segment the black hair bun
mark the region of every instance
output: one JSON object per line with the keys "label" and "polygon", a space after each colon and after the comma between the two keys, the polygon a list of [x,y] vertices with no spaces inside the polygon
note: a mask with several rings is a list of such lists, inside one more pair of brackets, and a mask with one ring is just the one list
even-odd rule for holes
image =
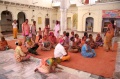
{"label": "black hair bun", "polygon": [[15,42],[16,45],[18,45],[18,42]]}

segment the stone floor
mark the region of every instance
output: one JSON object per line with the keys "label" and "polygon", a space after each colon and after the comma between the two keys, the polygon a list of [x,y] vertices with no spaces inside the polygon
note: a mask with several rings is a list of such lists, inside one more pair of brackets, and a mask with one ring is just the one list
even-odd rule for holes
{"label": "stone floor", "polygon": [[114,76],[115,79],[120,79],[120,36],[118,39],[118,51],[116,60],[116,64]]}
{"label": "stone floor", "polygon": [[[100,76],[94,75],[93,74],[81,71],[80,71],[73,69],[63,66],[59,65],[59,66],[63,68],[63,71],[59,73],[43,74],[36,72],[35,74],[34,70],[38,65],[40,63],[40,59],[35,58],[31,57],[31,60],[26,62],[18,63],[14,60],[14,56],[13,54],[14,50],[12,49],[5,51],[0,51],[0,79],[113,79],[111,78],[105,78]],[[118,52],[117,58],[115,71],[114,78],[116,79],[120,79],[120,43],[117,44],[119,44],[118,49],[119,49]],[[13,37],[8,35],[6,36],[5,36],[7,40],[13,40]],[[117,41],[120,42],[120,38],[117,38]],[[21,34],[20,36],[19,34],[18,38],[22,38]],[[80,38],[82,36],[81,34]]]}

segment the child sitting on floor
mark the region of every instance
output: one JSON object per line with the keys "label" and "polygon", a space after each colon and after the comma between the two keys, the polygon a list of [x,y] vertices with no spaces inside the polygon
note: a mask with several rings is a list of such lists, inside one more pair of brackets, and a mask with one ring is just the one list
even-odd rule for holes
{"label": "child sitting on floor", "polygon": [[1,37],[0,46],[0,50],[2,51],[7,50],[11,47],[9,47],[7,42],[3,36]]}
{"label": "child sitting on floor", "polygon": [[78,52],[78,48],[75,44],[74,37],[71,37],[70,40],[69,48],[68,51],[73,53],[77,53]]}
{"label": "child sitting on floor", "polygon": [[51,49],[51,44],[49,40],[48,39],[47,35],[44,35],[42,39],[39,41],[41,48],[41,50],[48,51]]}
{"label": "child sitting on floor", "polygon": [[22,42],[20,41],[18,41],[14,44],[16,44],[15,52],[14,55],[17,62],[20,62],[25,61],[30,59],[30,55],[26,54],[28,53],[23,52],[22,48],[21,45],[22,47]]}
{"label": "child sitting on floor", "polygon": [[78,34],[75,34],[75,42],[77,46],[79,46],[81,42],[81,39],[80,39]]}

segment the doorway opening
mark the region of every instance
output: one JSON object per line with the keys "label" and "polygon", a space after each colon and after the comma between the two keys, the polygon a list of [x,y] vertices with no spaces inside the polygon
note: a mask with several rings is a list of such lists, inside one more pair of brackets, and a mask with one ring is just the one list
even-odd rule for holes
{"label": "doorway opening", "polygon": [[[9,34],[9,33],[12,33],[12,22],[13,20],[12,20],[12,15],[11,12],[7,10],[6,11],[2,11],[2,13],[1,13],[1,31],[4,34],[8,33]],[[8,33],[9,32],[9,33]]]}
{"label": "doorway opening", "polygon": [[47,26],[51,23],[48,22],[50,22],[49,18],[45,18],[45,26]]}
{"label": "doorway opening", "polygon": [[93,32],[93,27],[94,19],[91,17],[87,17],[89,18],[86,18],[85,31]]}
{"label": "doorway opening", "polygon": [[18,27],[18,32],[22,32],[22,24],[25,20],[26,19],[25,14],[24,12],[19,12],[17,16],[18,20],[17,19]]}

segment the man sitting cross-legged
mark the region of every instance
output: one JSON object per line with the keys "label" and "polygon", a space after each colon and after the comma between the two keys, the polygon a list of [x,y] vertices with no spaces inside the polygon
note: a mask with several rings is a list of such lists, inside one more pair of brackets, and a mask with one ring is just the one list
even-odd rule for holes
{"label": "man sitting cross-legged", "polygon": [[70,60],[70,54],[69,56],[66,50],[68,50],[68,48],[63,46],[64,44],[64,40],[62,39],[61,38],[59,42],[56,46],[54,52],[54,56],[55,58],[60,57],[61,60],[63,61]]}

